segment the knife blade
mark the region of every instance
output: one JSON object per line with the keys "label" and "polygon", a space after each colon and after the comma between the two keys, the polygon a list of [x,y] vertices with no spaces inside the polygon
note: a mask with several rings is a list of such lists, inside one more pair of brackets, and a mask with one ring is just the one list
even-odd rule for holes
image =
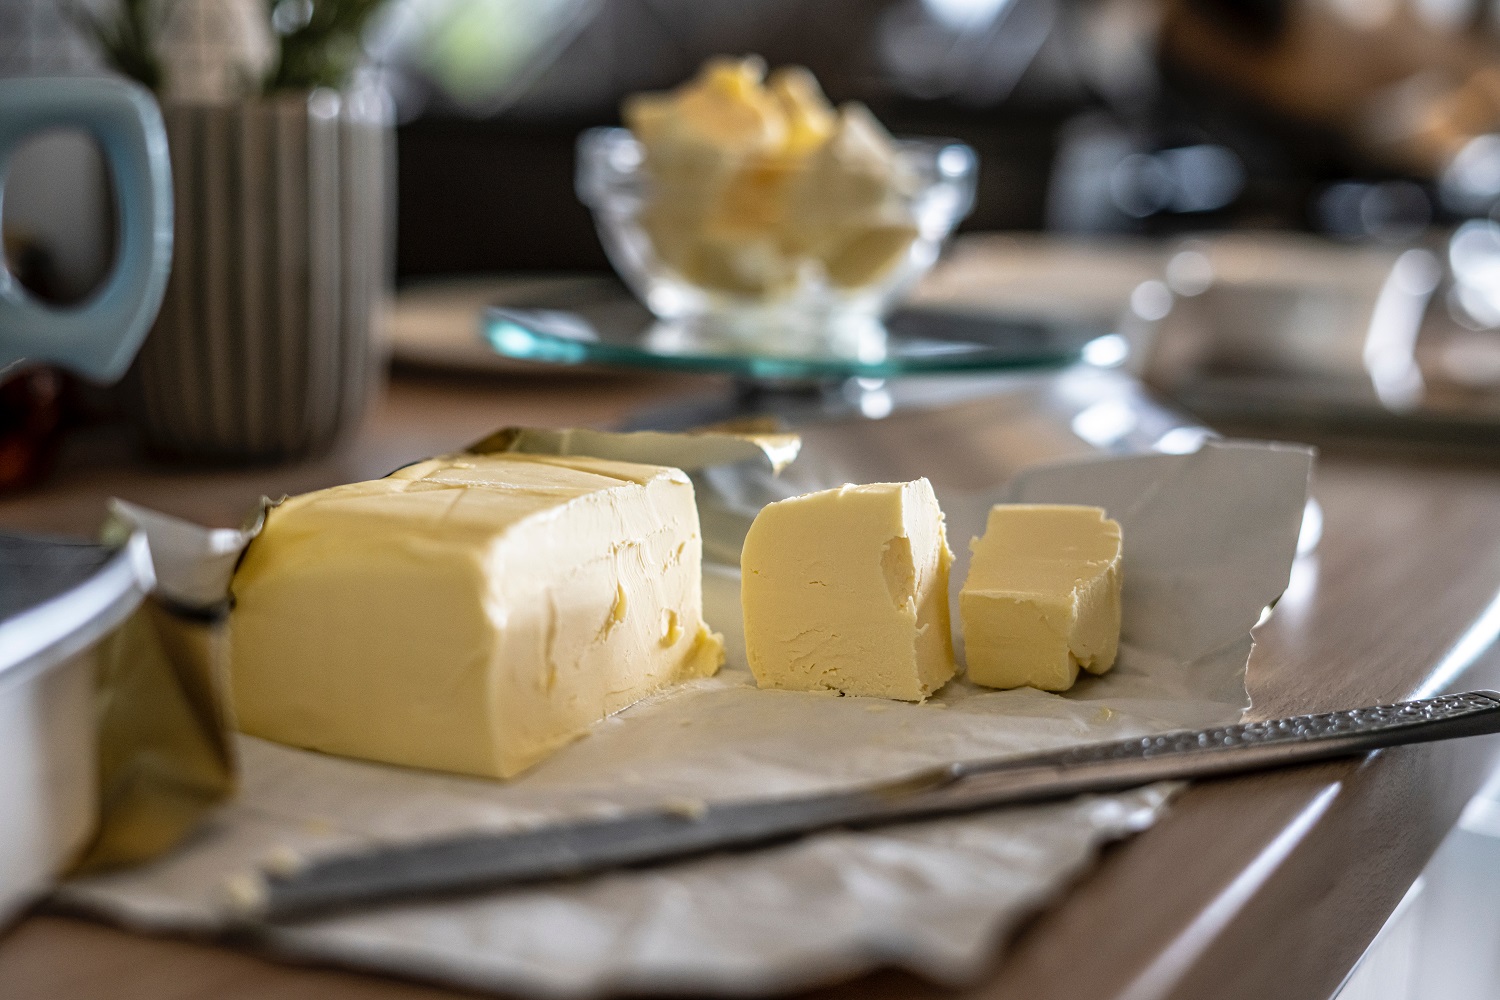
{"label": "knife blade", "polygon": [[261,885],[242,899],[242,916],[251,921],[290,922],[344,909],[427,895],[486,890],[674,860],[721,850],[753,848],[836,827],[857,829],[1133,788],[1165,780],[1217,777],[1362,753],[1393,746],[1500,732],[1500,692],[1472,691],[1427,699],[1191,731],[1181,731],[1013,757],[964,761],[928,768],[899,779],[830,794],[697,805],[676,803],[612,818],[560,822],[512,832],[475,833],[318,859],[294,870],[263,873]]}

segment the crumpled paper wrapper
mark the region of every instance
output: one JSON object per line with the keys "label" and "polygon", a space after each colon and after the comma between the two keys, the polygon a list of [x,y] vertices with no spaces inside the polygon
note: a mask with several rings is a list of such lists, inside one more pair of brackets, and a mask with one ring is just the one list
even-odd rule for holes
{"label": "crumpled paper wrapper", "polygon": [[[956,550],[980,527],[989,503],[1000,500],[1102,504],[1124,526],[1126,591],[1122,649],[1116,669],[1061,696],[1028,689],[997,693],[956,680],[925,705],[756,689],[739,656],[737,578],[727,567],[706,570],[706,614],[728,637],[732,660],[722,674],[666,691],[598,725],[590,735],[511,783],[495,783],[349,761],[240,737],[241,794],[183,848],[145,867],[71,881],[60,893],[65,902],[146,930],[207,931],[237,927],[236,893],[261,870],[294,868],[303,858],[660,804],[798,794],[887,779],[943,761],[1003,755],[1236,721],[1245,707],[1244,676],[1254,622],[1285,587],[1302,517],[1312,453],[1295,447],[1210,442],[1196,454],[1135,456],[1033,470],[1002,496],[941,494]],[[571,998],[626,991],[750,993],[803,987],[884,966],[900,966],[945,983],[969,982],[991,963],[997,941],[1080,872],[1103,843],[1151,825],[1176,786],[1160,785],[1120,794],[854,833],[833,831],[775,848],[509,891],[389,905],[298,924],[250,928],[269,947],[284,954],[428,978],[459,986]]]}

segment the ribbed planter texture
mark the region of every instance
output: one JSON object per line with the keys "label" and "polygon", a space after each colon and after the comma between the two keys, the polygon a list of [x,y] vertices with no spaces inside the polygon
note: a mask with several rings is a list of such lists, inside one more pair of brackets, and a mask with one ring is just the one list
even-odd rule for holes
{"label": "ribbed planter texture", "polygon": [[223,104],[167,104],[164,109],[171,155],[175,209],[175,256],[163,307],[130,376],[132,413],[148,450],[160,457],[226,463],[282,461],[322,453],[358,424],[381,380],[385,360],[379,321],[390,289],[394,143],[388,102],[377,92],[338,92],[324,89]]}

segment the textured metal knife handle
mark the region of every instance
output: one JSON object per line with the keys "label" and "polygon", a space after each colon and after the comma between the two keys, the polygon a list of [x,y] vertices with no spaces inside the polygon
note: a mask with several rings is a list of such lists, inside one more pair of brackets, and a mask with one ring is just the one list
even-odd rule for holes
{"label": "textured metal knife handle", "polygon": [[863,827],[1132,788],[1158,781],[1226,775],[1358,753],[1396,745],[1500,732],[1500,693],[1477,691],[1425,700],[1153,736],[1016,757],[963,762],[925,770],[896,781],[832,795],[726,803],[686,809],[679,804],[605,820],[567,822],[512,833],[476,834],[319,860],[294,873],[267,875],[263,900],[246,915],[263,919],[291,919],[338,908],[436,892],[473,891],[667,860],[716,850],[750,847],[832,827]]}
{"label": "textured metal knife handle", "polygon": [[1385,740],[1398,734],[1405,736],[1416,730],[1432,731],[1431,739],[1438,739],[1467,734],[1461,731],[1500,707],[1500,693],[1474,691],[1422,700],[1269,720],[1196,731],[1183,731],[1030,756],[958,765],[956,772],[967,774],[1046,763],[1072,767],[1109,761],[1147,760],[1170,756],[1259,747],[1287,748],[1335,740],[1369,741],[1369,749],[1412,741],[1407,739]]}
{"label": "textured metal knife handle", "polygon": [[909,818],[1053,799],[1079,794],[1118,791],[1158,781],[1222,776],[1349,755],[1405,744],[1500,732],[1500,693],[1475,691],[1424,700],[1165,734],[1024,756],[962,763],[929,774],[927,785],[902,798],[897,811]]}

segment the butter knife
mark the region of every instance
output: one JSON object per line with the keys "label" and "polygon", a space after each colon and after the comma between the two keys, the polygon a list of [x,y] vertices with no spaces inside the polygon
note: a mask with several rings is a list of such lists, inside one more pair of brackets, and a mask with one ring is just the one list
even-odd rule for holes
{"label": "butter knife", "polygon": [[1160,781],[1222,776],[1361,753],[1386,747],[1500,732],[1500,692],[1473,691],[1422,700],[1192,731],[1182,731],[1022,756],[959,762],[927,769],[897,780],[833,794],[709,804],[675,802],[613,818],[563,822],[512,832],[471,834],[315,860],[301,867],[266,873],[255,891],[241,894],[245,918],[273,921],[297,920],[341,909],[424,895],[483,890],[667,861],[714,851],[757,847],[833,827],[859,828],[1128,789]]}

